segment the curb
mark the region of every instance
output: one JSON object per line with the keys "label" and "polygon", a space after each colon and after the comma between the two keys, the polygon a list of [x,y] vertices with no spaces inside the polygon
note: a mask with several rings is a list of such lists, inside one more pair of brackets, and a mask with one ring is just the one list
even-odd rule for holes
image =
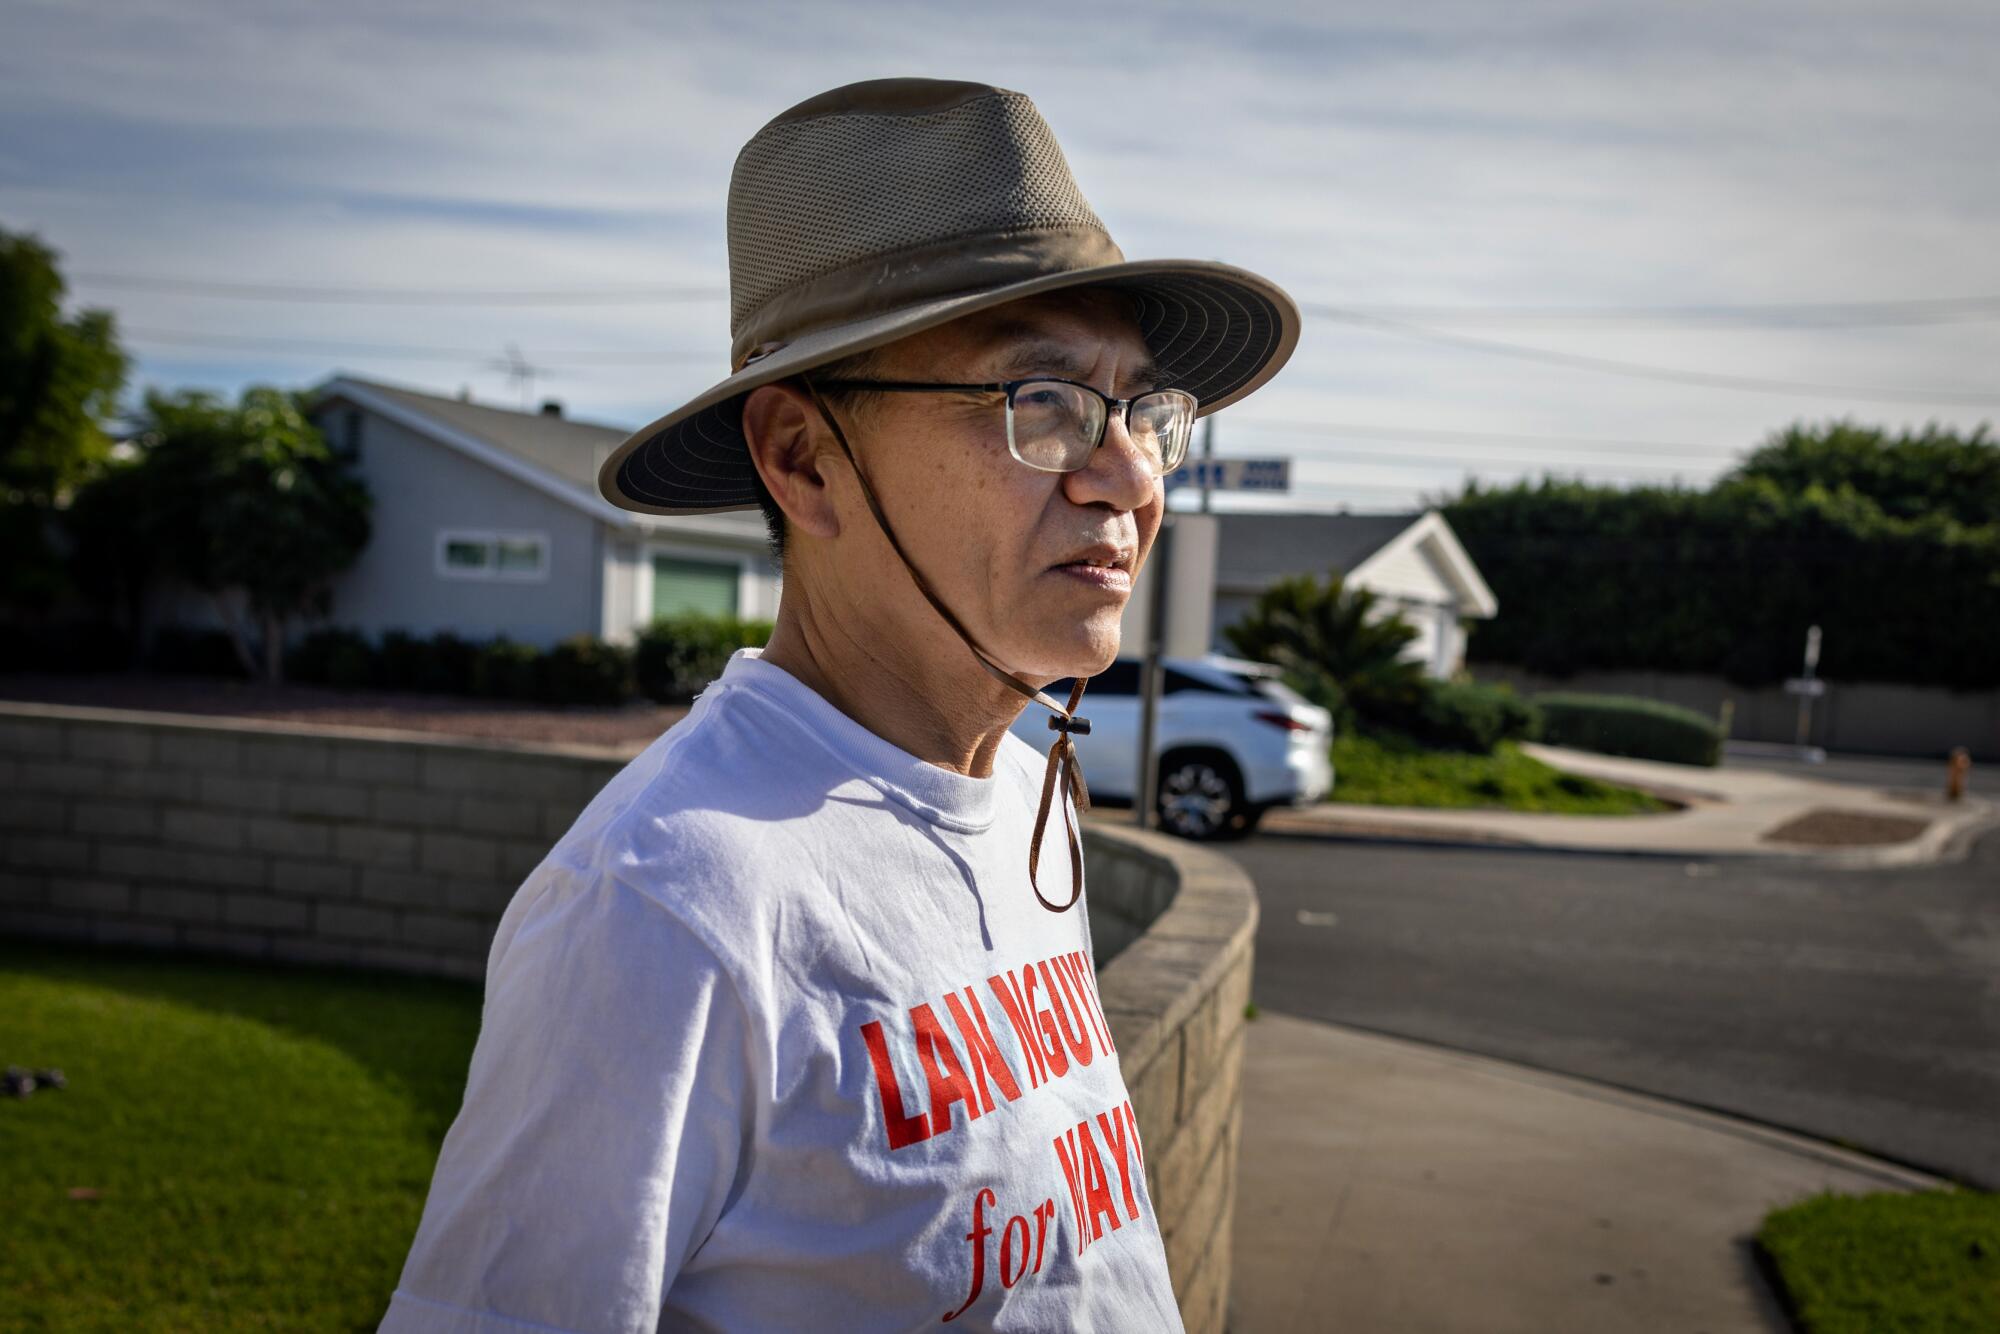
{"label": "curb", "polygon": [[1903,866],[1939,865],[1963,861],[1981,836],[2000,827],[2000,813],[1989,811],[1960,820],[1938,819],[1917,837],[1898,844],[1804,854],[1808,863],[1832,869],[1876,869]]}
{"label": "curb", "polygon": [[1979,837],[2000,827],[2000,812],[1987,812],[1966,820],[1934,820],[1924,832],[1902,843],[1837,849],[1774,846],[1767,849],[1659,848],[1541,842],[1442,825],[1432,833],[1413,827],[1406,833],[1363,821],[1352,823],[1272,810],[1258,831],[1360,844],[1572,856],[1622,857],[1670,861],[1723,861],[1813,867],[1830,870],[1863,870],[1952,863],[1964,860]]}

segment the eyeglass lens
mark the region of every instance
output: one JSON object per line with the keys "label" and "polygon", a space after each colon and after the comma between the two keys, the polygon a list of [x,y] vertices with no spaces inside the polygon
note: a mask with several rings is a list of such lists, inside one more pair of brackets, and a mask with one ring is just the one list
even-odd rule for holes
{"label": "eyeglass lens", "polygon": [[[1103,398],[1081,387],[1057,381],[1038,381],[1020,385],[1014,393],[1009,419],[1009,444],[1016,456],[1029,466],[1051,471],[1073,471],[1084,467],[1100,438],[1108,408]],[[1192,428],[1193,414],[1187,397],[1169,392],[1142,396],[1130,406],[1126,426],[1134,445],[1146,456],[1156,476],[1178,466]]]}

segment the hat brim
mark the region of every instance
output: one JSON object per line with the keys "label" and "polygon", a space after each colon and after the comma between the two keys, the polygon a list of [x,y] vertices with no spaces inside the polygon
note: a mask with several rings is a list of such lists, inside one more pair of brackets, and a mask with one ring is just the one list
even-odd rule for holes
{"label": "hat brim", "polygon": [[1083,286],[1118,289],[1136,296],[1139,330],[1161,371],[1162,387],[1182,388],[1197,398],[1202,416],[1238,401],[1270,379],[1290,359],[1300,332],[1299,308],[1281,288],[1251,272],[1213,261],[1151,260],[1081,268],[951,297],[927,300],[884,313],[810,332],[732,374],[681,407],[635,432],[607,457],[599,471],[599,492],[615,505],[635,512],[661,514],[711,513],[755,508],[754,469],[741,428],[743,399],[760,387],[976,312],[1029,296]]}

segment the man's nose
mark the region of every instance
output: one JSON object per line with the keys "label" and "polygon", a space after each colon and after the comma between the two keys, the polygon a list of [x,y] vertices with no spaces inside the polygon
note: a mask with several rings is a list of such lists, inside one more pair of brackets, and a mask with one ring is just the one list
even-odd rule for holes
{"label": "man's nose", "polygon": [[1107,421],[1105,436],[1084,467],[1064,475],[1065,486],[1071,500],[1078,504],[1105,503],[1121,510],[1137,510],[1153,499],[1159,480],[1149,455],[1132,440],[1121,412],[1114,412]]}

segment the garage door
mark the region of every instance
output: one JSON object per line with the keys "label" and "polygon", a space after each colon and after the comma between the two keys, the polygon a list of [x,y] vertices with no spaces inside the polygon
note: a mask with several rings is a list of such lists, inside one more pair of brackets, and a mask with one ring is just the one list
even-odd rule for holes
{"label": "garage door", "polygon": [[680,615],[693,613],[714,616],[735,616],[738,612],[739,567],[733,564],[703,561],[674,556],[656,555],[652,560],[654,576],[652,613],[654,617]]}

